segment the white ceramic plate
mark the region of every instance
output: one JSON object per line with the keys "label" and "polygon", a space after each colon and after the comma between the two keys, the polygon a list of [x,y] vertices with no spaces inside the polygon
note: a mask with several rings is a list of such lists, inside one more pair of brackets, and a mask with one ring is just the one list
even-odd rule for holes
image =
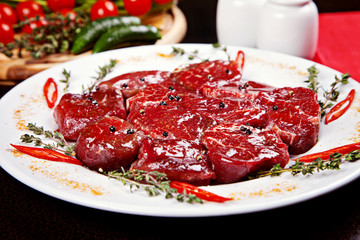
{"label": "white ceramic plate", "polygon": [[[31,122],[50,130],[57,130],[52,115],[52,110],[48,109],[42,92],[43,85],[50,76],[58,82],[63,78],[61,73],[64,69],[71,71],[70,92],[81,92],[81,85],[88,86],[92,82],[98,67],[108,63],[111,58],[120,60],[113,72],[105,78],[109,79],[122,73],[138,70],[172,70],[183,63],[199,61],[195,59],[190,61],[186,56],[165,57],[173,51],[171,45],[128,48],[101,53],[62,64],[42,72],[24,81],[13,89],[0,100],[1,117],[0,122],[0,164],[11,175],[28,186],[54,197],[77,204],[94,208],[117,212],[143,215],[181,217],[190,216],[212,216],[247,213],[289,205],[321,195],[344,185],[360,176],[360,162],[342,164],[340,171],[326,171],[309,176],[284,174],[279,177],[268,177],[255,180],[230,184],[204,187],[205,189],[224,196],[233,197],[237,200],[223,203],[188,204],[166,199],[162,196],[150,198],[141,190],[131,193],[128,186],[82,167],[64,163],[49,162],[18,154],[8,143],[21,144],[19,137],[27,131],[23,129],[24,124]],[[235,59],[238,50],[243,50],[246,55],[244,78],[270,84],[276,86],[306,86],[304,81],[307,77],[307,69],[315,63],[310,61],[281,54],[246,48],[228,47],[231,58]],[[310,152],[317,152],[360,140],[360,98],[356,96],[353,105],[340,119],[327,125],[321,124],[321,130],[318,144]],[[183,48],[188,52],[199,50],[198,55],[204,59],[226,59],[226,53],[209,45],[176,45]],[[320,70],[319,81],[326,89],[334,80],[335,75],[340,76],[335,70],[316,64]],[[353,87],[360,93],[360,84],[351,79],[349,84],[339,87],[341,100]],[[59,83],[59,90],[61,94],[64,83]]]}

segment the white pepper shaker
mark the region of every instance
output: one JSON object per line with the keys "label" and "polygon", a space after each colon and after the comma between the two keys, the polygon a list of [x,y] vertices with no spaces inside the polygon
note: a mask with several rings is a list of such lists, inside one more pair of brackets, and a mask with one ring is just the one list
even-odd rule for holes
{"label": "white pepper shaker", "polygon": [[257,39],[257,48],[275,51],[310,59],[314,57],[317,48],[318,32],[318,11],[315,3],[311,0],[268,0],[264,6],[260,14],[259,21]]}
{"label": "white pepper shaker", "polygon": [[217,9],[216,25],[217,29],[217,35],[219,43],[226,45],[235,45],[249,47],[255,47],[256,45],[257,27],[259,14],[261,9],[265,3],[266,0],[218,0]]}

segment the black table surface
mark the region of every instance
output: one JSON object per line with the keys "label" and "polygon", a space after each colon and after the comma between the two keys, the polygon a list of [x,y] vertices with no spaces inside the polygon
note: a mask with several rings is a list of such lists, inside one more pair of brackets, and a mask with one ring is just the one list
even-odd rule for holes
{"label": "black table surface", "polygon": [[[223,239],[249,237],[257,239],[269,238],[304,239],[360,239],[360,194],[356,192],[360,187],[360,178],[343,187],[334,191],[310,200],[281,208],[248,214],[201,218],[166,218],[130,215],[103,211],[77,205],[53,198],[30,188],[13,178],[0,167],[0,239],[176,239],[185,238],[214,239],[219,238]],[[187,18],[188,24],[188,32],[183,42],[212,43],[217,41],[215,25],[216,0],[183,0],[178,3]],[[318,6],[320,12],[326,12],[360,10],[360,0],[333,1],[315,1]],[[11,89],[9,87],[0,87],[1,96]]]}

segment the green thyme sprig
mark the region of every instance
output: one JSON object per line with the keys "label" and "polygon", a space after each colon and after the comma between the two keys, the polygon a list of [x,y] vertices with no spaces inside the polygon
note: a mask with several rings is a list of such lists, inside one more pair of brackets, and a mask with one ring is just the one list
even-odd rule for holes
{"label": "green thyme sprig", "polygon": [[198,59],[202,61],[206,61],[206,60],[198,56],[199,52],[196,48],[194,51],[188,52],[184,50],[185,49],[178,47],[174,47],[173,45],[171,55],[175,56],[180,55],[180,56],[187,55],[188,59],[191,60]]}
{"label": "green thyme sprig", "polygon": [[228,52],[227,46],[224,46],[219,43],[214,43],[212,44],[213,48],[222,50],[227,56],[227,58],[230,62],[231,59],[230,54]]}
{"label": "green thyme sprig", "polygon": [[313,174],[314,172],[318,172],[328,170],[339,170],[342,163],[346,162],[354,162],[360,160],[360,150],[356,150],[344,155],[339,153],[335,153],[331,155],[329,159],[323,160],[320,158],[316,159],[312,162],[308,163],[301,162],[297,159],[293,165],[287,168],[282,168],[279,164],[275,164],[270,170],[264,171],[260,171],[253,175],[249,176],[249,180],[250,179],[258,178],[268,176],[279,176],[286,172],[290,173],[294,176],[299,174],[306,175]]}
{"label": "green thyme sprig", "polygon": [[153,197],[164,193],[166,199],[174,198],[180,202],[195,203],[202,203],[201,199],[192,194],[182,193],[177,193],[177,190],[171,187],[170,186],[170,181],[165,174],[157,171],[153,171],[149,172],[141,170],[133,170],[125,171],[122,167],[121,171],[113,171],[105,172],[101,169],[99,169],[99,172],[113,179],[119,180],[125,185],[129,185],[131,191],[138,189],[143,189],[147,192],[149,196]]}
{"label": "green thyme sprig", "polygon": [[97,76],[92,78],[96,79],[95,80],[86,90],[84,86],[82,86],[84,94],[87,90],[89,92],[93,91],[97,84],[105,78],[113,69],[119,61],[115,59],[110,59],[109,63],[104,65],[105,66],[100,66],[98,67]]}
{"label": "green thyme sprig", "polygon": [[340,77],[336,76],[335,75],[335,80],[330,86],[330,90],[325,90],[323,87],[319,86],[318,77],[319,71],[316,67],[315,65],[314,65],[307,69],[308,71],[308,79],[304,81],[308,84],[309,82],[308,87],[318,94],[319,88],[323,89],[323,93],[324,101],[320,100],[318,100],[318,101],[320,108],[321,117],[323,118],[326,114],[328,109],[330,109],[338,99],[340,93],[338,89],[339,84],[346,84],[350,81],[348,81],[351,76],[347,73],[343,74],[342,73]]}
{"label": "green thyme sprig", "polygon": [[330,84],[331,88],[329,91],[325,90],[323,95],[325,99],[325,102],[319,101],[319,104],[321,108],[321,117],[323,117],[327,114],[326,110],[330,108],[334,105],[333,102],[336,102],[339,96],[338,85],[341,84],[348,84],[349,81],[348,81],[351,76],[347,73],[343,74],[341,74],[341,77],[335,76],[335,80],[331,85]]}
{"label": "green thyme sprig", "polygon": [[[180,56],[186,55],[190,61],[191,60],[197,59],[200,60],[204,62],[209,60],[208,58],[206,59],[200,57],[199,54],[199,50],[196,49],[192,51],[188,52],[184,49],[179,47],[174,47],[173,45],[171,55],[175,56],[179,55]],[[219,49],[225,53],[229,61],[231,58],[229,53],[227,47],[222,45],[218,43],[213,43],[212,46],[215,49]]]}
{"label": "green thyme sprig", "polygon": [[308,73],[308,79],[304,81],[307,83],[309,83],[308,86],[308,88],[312,89],[314,92],[318,93],[318,84],[319,86],[318,77],[319,71],[316,67],[315,65],[314,65],[307,69]]}
{"label": "green thyme sprig", "polygon": [[36,126],[38,125],[32,123],[28,123],[27,128],[36,135],[41,136],[43,136],[48,139],[54,141],[54,143],[46,143],[39,137],[37,137],[33,135],[28,134],[24,134],[20,136],[21,141],[25,143],[34,143],[35,146],[42,146],[45,148],[59,151],[63,152],[68,155],[75,156],[74,145],[72,145],[68,144],[63,135],[57,131],[53,132],[53,131],[46,130],[45,131],[43,127]]}
{"label": "green thyme sprig", "polygon": [[71,72],[66,70],[67,69],[63,69],[63,72],[62,73],[65,79],[60,80],[60,82],[65,83],[65,86],[63,90],[66,93],[67,92],[70,84],[70,81],[69,81],[71,74]]}

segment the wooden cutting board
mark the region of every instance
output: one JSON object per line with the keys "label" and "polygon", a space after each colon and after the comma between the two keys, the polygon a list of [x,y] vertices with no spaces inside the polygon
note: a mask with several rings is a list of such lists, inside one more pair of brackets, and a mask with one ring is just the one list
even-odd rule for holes
{"label": "wooden cutting board", "polygon": [[[0,54],[0,85],[5,86],[12,86],[29,77],[37,73],[60,63],[86,56],[91,54],[91,50],[82,54],[76,55],[70,53],[59,53],[50,55],[40,59],[34,59],[30,56],[25,56],[22,58],[18,58],[16,53],[13,57],[9,58],[2,54]],[[180,9],[175,5],[171,10],[171,11],[159,13],[143,19],[142,24],[151,24],[161,29],[162,39],[158,40],[155,44],[164,44],[179,43],[185,36],[187,28],[186,18]]]}

